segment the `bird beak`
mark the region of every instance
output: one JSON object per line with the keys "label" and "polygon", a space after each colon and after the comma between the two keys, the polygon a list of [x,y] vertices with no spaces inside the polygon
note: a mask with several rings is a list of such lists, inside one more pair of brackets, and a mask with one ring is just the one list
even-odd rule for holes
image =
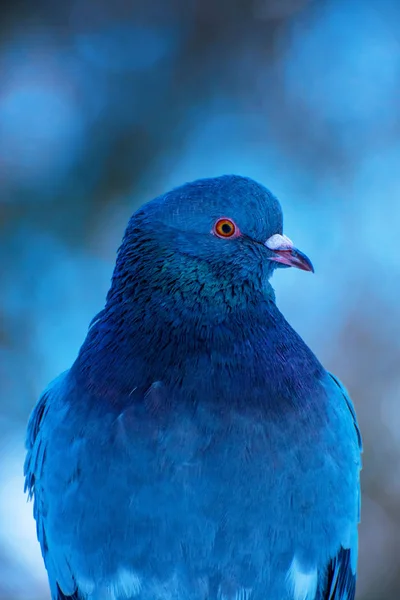
{"label": "bird beak", "polygon": [[300,251],[295,248],[292,241],[287,236],[276,234],[269,238],[265,243],[266,247],[273,252],[273,255],[269,257],[269,260],[291,267],[295,267],[302,270],[314,272],[313,266],[309,258]]}

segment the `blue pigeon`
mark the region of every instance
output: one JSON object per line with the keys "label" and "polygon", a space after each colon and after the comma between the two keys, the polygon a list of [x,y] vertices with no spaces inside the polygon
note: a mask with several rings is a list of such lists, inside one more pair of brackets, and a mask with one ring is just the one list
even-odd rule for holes
{"label": "blue pigeon", "polygon": [[355,592],[360,497],[361,439],[352,402],[342,384],[326,370],[278,310],[270,279],[276,267],[295,267],[312,272],[312,263],[283,233],[282,211],[278,200],[263,186],[246,177],[224,176],[188,183],[151,201],[132,216],[123,239],[104,308],[93,320],[75,363],[46,388],[30,418],[27,437],[26,488],[33,498],[37,530],[53,600],[354,600]]}

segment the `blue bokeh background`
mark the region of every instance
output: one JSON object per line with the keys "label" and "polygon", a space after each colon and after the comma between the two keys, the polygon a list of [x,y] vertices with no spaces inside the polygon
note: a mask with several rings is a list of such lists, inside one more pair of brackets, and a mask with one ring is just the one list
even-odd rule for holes
{"label": "blue bokeh background", "polygon": [[47,585],[30,509],[22,492],[23,437],[28,415],[42,388],[73,361],[92,317],[103,305],[118,245],[129,216],[140,204],[175,185],[198,177],[234,173],[252,176],[270,187],[282,202],[286,214],[285,231],[314,261],[316,276],[288,270],[277,273],[274,282],[280,308],[325,364],[343,380],[353,396],[364,438],[363,502],[358,596],[359,600],[397,600],[400,596],[400,124],[400,6],[397,0],[216,0],[73,0],[62,4],[40,0],[35,3],[14,2],[4,6],[0,27],[0,570],[0,599],[47,600]]}

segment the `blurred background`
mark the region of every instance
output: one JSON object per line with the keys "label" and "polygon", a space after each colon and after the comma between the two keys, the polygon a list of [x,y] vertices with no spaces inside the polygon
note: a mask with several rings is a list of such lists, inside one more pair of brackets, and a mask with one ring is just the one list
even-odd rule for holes
{"label": "blurred background", "polygon": [[22,492],[23,443],[27,418],[44,385],[73,362],[92,316],[102,307],[120,240],[130,214],[142,203],[180,183],[200,177],[231,173],[246,174],[266,184],[281,199],[286,215],[285,232],[314,260],[316,276],[293,271],[276,273],[274,283],[280,308],[325,364],[345,382],[354,400],[364,438],[363,495],[358,600],[397,600],[400,596],[400,109],[400,5],[398,0],[117,0],[88,0],[20,2],[16,0],[3,4],[0,28],[0,599],[48,600],[47,582],[29,506]]}

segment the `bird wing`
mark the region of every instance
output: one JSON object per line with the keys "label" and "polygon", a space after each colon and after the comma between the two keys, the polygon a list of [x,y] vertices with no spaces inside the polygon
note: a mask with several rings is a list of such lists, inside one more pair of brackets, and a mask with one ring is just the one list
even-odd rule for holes
{"label": "bird wing", "polygon": [[[327,573],[324,584],[324,589],[321,596],[323,600],[354,600],[356,587],[356,569],[358,550],[358,544],[357,535],[351,536],[351,541],[348,548],[341,547],[336,555],[328,566]],[[333,374],[328,373],[338,388],[346,403],[352,417],[358,444],[359,452],[359,469],[361,470],[362,439],[353,404],[347,391],[340,381]],[[357,497],[358,507],[358,523],[360,520],[360,485],[358,481]]]}
{"label": "bird wing", "polygon": [[325,588],[322,597],[323,600],[354,600],[356,587],[356,574],[352,566],[352,553],[355,549],[345,549],[341,547],[338,553],[328,566]]}
{"label": "bird wing", "polygon": [[[41,396],[30,417],[28,425],[26,443],[27,453],[24,466],[25,484],[25,490],[28,494],[28,499],[34,499],[34,517],[36,521],[37,535],[48,574],[51,591],[53,600],[63,600],[69,598],[73,600],[78,600],[76,593],[76,584],[64,553],[55,554],[49,552],[48,541],[46,533],[46,527],[45,518],[48,512],[49,502],[42,490],[41,480],[46,459],[48,434],[51,429],[51,420],[49,416],[49,407],[59,394],[62,385],[67,372],[64,372],[48,386]],[[60,587],[66,592],[67,597],[61,592]]]}
{"label": "bird wing", "polygon": [[[338,378],[331,373],[328,373],[329,375],[338,387],[344,399],[351,414],[353,421],[354,427],[356,432],[359,449],[361,454],[363,450],[362,444],[362,440],[353,403],[352,402],[348,392]],[[361,457],[360,459],[360,469],[361,467]]]}

